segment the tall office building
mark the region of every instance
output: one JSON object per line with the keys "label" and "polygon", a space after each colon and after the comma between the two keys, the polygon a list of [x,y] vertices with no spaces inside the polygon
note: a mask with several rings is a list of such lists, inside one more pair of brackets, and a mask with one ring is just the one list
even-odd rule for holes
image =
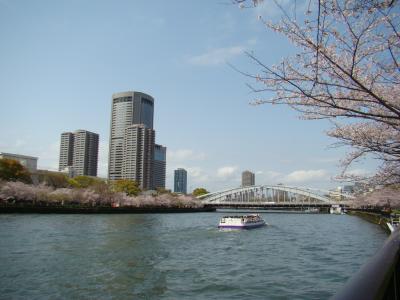
{"label": "tall office building", "polygon": [[247,186],[251,186],[255,185],[255,174],[251,172],[246,170],[247,171],[242,172],[242,185],[243,187]]}
{"label": "tall office building", "polygon": [[181,193],[186,194],[187,192],[187,172],[186,170],[182,168],[178,168],[178,169],[174,171],[174,192],[177,193]]}
{"label": "tall office building", "polygon": [[73,169],[73,176],[85,175],[90,176],[97,176],[98,153],[99,139],[99,135],[95,133],[84,130],[78,130],[72,133],[66,132],[61,134],[60,156],[59,163],[59,170],[61,171],[67,168]]}
{"label": "tall office building", "polygon": [[166,152],[167,148],[161,145],[155,144],[154,151],[153,175],[153,187],[154,189],[161,188],[165,188],[166,176]]}
{"label": "tall office building", "polygon": [[111,119],[110,130],[109,155],[109,160],[108,179],[113,180],[122,179],[123,177],[122,171],[123,167],[125,129],[134,124],[143,124],[146,128],[153,129],[154,99],[149,95],[139,92],[131,91],[129,92],[116,93],[112,95]]}
{"label": "tall office building", "polygon": [[141,189],[149,189],[153,188],[153,167],[154,147],[155,133],[153,129],[147,127],[143,124],[135,124],[126,128],[123,140],[123,151],[122,174],[122,178],[134,180],[138,183]]}

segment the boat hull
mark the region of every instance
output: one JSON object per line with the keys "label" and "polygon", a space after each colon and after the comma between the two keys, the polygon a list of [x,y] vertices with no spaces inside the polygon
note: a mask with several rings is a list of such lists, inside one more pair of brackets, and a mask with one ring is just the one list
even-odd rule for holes
{"label": "boat hull", "polygon": [[260,227],[265,226],[265,222],[260,222],[251,224],[235,225],[219,225],[218,228],[223,229],[252,229]]}

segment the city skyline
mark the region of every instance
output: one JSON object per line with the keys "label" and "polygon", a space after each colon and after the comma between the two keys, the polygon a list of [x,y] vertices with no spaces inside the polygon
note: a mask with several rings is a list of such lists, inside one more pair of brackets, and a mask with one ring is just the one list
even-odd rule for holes
{"label": "city skyline", "polygon": [[[340,170],[337,165],[346,150],[329,147],[334,142],[323,133],[330,127],[327,121],[300,121],[296,113],[280,106],[249,106],[248,102],[259,97],[246,87],[248,79],[231,68],[228,63],[241,70],[253,70],[243,51],[253,51],[269,64],[273,64],[292,51],[291,45],[284,40],[265,30],[257,19],[258,14],[273,18],[277,12],[267,2],[256,9],[239,10],[235,5],[172,2],[166,3],[130,2],[67,2],[63,3],[16,1],[0,1],[0,35],[7,46],[0,50],[0,101],[2,109],[0,113],[0,126],[7,129],[0,132],[0,151],[39,157],[38,165],[40,169],[58,170],[59,133],[77,128],[85,128],[100,134],[99,165],[98,176],[107,177],[109,138],[110,95],[118,91],[131,90],[144,91],[158,100],[153,127],[157,129],[157,143],[168,146],[166,188],[173,189],[173,170],[179,167],[186,168],[190,179],[188,191],[200,186],[213,191],[240,185],[241,170],[252,169],[256,175],[256,184],[282,183],[291,185],[330,188],[341,184],[331,180]],[[360,174],[374,170],[374,160],[367,160],[352,172]],[[146,40],[139,48],[137,42]]]}

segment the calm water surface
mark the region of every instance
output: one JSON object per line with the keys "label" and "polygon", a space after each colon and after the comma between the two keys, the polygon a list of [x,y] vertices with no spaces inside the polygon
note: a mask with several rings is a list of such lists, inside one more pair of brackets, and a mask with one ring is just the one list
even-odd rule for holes
{"label": "calm water surface", "polygon": [[333,295],[356,270],[372,255],[378,250],[387,236],[380,228],[356,217],[346,216],[291,214],[262,214],[269,226],[248,231],[219,231],[216,226],[222,213],[199,213],[195,214],[101,215],[0,215],[0,299],[251,299],[326,299]]}

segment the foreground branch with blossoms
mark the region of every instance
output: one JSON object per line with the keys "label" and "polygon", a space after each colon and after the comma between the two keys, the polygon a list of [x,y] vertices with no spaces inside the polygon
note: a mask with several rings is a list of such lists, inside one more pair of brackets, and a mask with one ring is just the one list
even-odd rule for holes
{"label": "foreground branch with blossoms", "polygon": [[[394,184],[400,182],[400,31],[399,0],[324,0],[283,1],[275,0],[274,2],[281,10],[282,16],[279,22],[272,22],[259,17],[265,26],[284,36],[296,46],[297,52],[293,57],[286,58],[274,66],[268,66],[252,53],[246,53],[259,68],[258,74],[244,73],[255,80],[255,84],[252,88],[254,92],[272,92],[273,96],[267,99],[263,97],[252,102],[255,106],[266,103],[287,105],[300,112],[305,119],[329,119],[334,126],[327,134],[337,139],[339,146],[346,145],[353,149],[342,162],[343,171],[340,177],[359,180],[366,179],[375,184]],[[367,178],[349,176],[348,167],[365,156],[371,156],[379,160],[381,164],[375,176]],[[232,0],[242,7],[258,6],[262,1],[258,0]],[[296,7],[305,7],[305,16],[299,16]]]}

